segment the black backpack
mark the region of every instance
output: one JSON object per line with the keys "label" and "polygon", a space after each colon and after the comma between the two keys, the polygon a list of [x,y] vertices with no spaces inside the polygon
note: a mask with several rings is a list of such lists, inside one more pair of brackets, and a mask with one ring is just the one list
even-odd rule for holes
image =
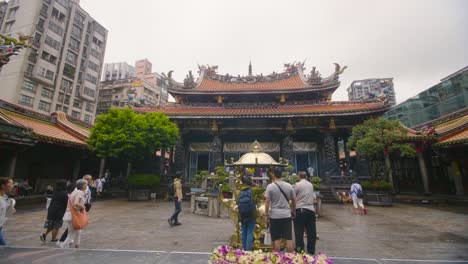
{"label": "black backpack", "polygon": [[252,216],[256,210],[256,206],[253,199],[252,190],[248,188],[241,191],[240,191],[239,195],[238,204],[239,214],[242,220],[243,219],[244,219]]}

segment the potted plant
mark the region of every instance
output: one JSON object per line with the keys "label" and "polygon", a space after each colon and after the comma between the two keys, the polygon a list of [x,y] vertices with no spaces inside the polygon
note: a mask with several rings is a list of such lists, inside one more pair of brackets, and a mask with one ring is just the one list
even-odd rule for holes
{"label": "potted plant", "polygon": [[158,189],[160,184],[160,176],[156,175],[148,174],[135,174],[129,176],[127,180],[128,188],[128,200],[131,201],[150,200],[150,194]]}
{"label": "potted plant", "polygon": [[320,177],[314,176],[311,180],[314,188],[314,192],[316,195],[320,194],[320,187],[321,187],[320,185],[321,181],[322,181]]}
{"label": "potted plant", "polygon": [[207,170],[202,170],[200,171],[196,174],[194,175],[195,179],[195,182],[199,188],[203,182],[208,176],[209,174]]}
{"label": "potted plant", "polygon": [[366,201],[368,205],[388,206],[392,206],[392,198],[391,194],[392,186],[390,182],[383,180],[374,180],[370,181],[365,181],[361,183],[363,189],[364,195]]}

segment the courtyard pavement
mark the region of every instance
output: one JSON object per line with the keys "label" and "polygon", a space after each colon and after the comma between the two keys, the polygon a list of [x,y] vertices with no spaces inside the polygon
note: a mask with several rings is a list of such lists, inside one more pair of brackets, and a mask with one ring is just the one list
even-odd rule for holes
{"label": "courtyard pavement", "polygon": [[[90,213],[90,224],[83,232],[80,250],[70,249],[66,250],[58,249],[51,243],[43,244],[39,238],[46,215],[46,210],[38,211],[19,212],[9,220],[5,228],[5,237],[11,243],[10,247],[0,249],[0,263],[85,263],[89,264],[96,263],[206,263],[213,248],[219,245],[228,243],[235,226],[226,217],[212,218],[199,214],[189,214],[189,203],[184,203],[184,209],[180,219],[183,225],[169,228],[167,220],[172,211],[173,203],[160,201],[138,202],[129,202],[125,200],[109,200],[95,203]],[[322,214],[317,223],[317,229],[321,239],[317,241],[317,252],[324,252],[328,255],[334,257],[334,263],[376,263],[398,264],[427,263],[468,263],[468,211],[466,207],[430,206],[431,207],[397,204],[390,208],[370,207],[368,216],[354,215],[350,205],[337,205],[325,204],[322,209]]]}

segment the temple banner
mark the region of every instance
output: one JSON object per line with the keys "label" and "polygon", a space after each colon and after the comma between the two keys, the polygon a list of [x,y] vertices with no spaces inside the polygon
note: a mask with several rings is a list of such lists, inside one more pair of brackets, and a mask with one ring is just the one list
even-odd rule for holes
{"label": "temple banner", "polygon": [[[251,151],[252,147],[252,143],[241,143],[235,142],[237,143],[225,143],[223,147],[223,152],[226,153],[246,153]],[[280,152],[280,144],[275,142],[262,142],[260,143],[261,147],[261,151],[266,152],[271,152],[269,153],[276,152]]]}
{"label": "temple banner", "polygon": [[191,143],[189,146],[189,151],[194,152],[211,152],[211,143]]}

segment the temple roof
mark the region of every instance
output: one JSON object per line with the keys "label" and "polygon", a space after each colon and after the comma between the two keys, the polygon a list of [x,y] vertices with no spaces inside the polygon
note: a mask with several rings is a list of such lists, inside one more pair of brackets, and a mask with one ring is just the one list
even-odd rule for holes
{"label": "temple roof", "polygon": [[247,118],[266,117],[323,116],[353,115],[377,112],[382,112],[389,107],[383,102],[368,103],[352,102],[330,102],[332,103],[310,104],[305,104],[269,105],[257,106],[227,106],[223,105],[219,106],[214,105],[210,106],[203,105],[199,106],[195,105],[184,105],[180,104],[168,105],[156,108],[134,108],[138,112],[163,112],[170,118],[196,118],[200,117],[209,118],[236,118],[243,117]]}
{"label": "temple roof", "polygon": [[31,132],[30,135],[25,135],[36,139],[41,142],[48,143],[72,146],[82,148],[86,148],[87,146],[85,141],[89,136],[89,128],[85,127],[80,124],[76,124],[68,120],[66,114],[62,112],[58,112],[54,113],[50,116],[44,115],[33,111],[27,110],[19,106],[0,100],[0,113],[4,122],[19,127],[25,128],[26,130]]}
{"label": "temple roof", "polygon": [[304,63],[292,63],[284,64],[285,70],[281,73],[272,73],[268,75],[252,75],[250,71],[248,76],[233,76],[229,74],[221,75],[217,73],[218,66],[199,66],[199,78],[195,81],[190,70],[183,83],[178,83],[172,79],[172,71],[167,74],[169,85],[168,91],[176,95],[203,94],[222,94],[255,93],[280,93],[291,92],[314,91],[322,91],[326,90],[332,93],[340,85],[339,76],[347,67],[342,67],[338,64],[335,64],[335,72],[326,78],[322,78],[314,66],[310,74],[304,74]]}

